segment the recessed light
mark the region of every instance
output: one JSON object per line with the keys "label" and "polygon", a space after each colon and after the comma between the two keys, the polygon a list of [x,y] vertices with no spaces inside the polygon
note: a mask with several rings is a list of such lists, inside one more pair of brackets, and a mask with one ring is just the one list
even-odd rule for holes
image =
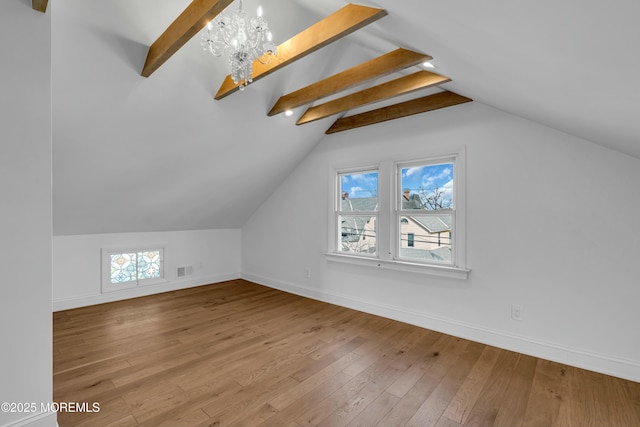
{"label": "recessed light", "polygon": [[293,113],[293,111],[291,110],[286,110],[284,113],[286,117],[288,117],[292,115]]}
{"label": "recessed light", "polygon": [[422,65],[424,66],[422,67],[429,68],[435,68],[435,67],[432,63],[428,62],[424,62]]}

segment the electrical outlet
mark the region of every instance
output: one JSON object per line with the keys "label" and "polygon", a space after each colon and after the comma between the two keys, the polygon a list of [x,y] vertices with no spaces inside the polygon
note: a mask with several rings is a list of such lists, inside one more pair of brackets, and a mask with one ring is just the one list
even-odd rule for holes
{"label": "electrical outlet", "polygon": [[304,270],[304,278],[308,279],[312,276],[311,275],[310,269],[306,268]]}
{"label": "electrical outlet", "polygon": [[521,321],[523,320],[523,309],[522,305],[516,304],[512,304],[511,310],[511,314],[512,320]]}

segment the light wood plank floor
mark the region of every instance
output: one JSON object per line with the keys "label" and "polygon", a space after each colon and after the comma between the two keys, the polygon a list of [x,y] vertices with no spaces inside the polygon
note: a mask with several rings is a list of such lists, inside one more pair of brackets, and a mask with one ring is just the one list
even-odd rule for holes
{"label": "light wood plank floor", "polygon": [[516,426],[640,426],[640,384],[606,376],[464,340],[394,321],[281,292],[240,280],[124,301],[54,313],[54,401],[100,403],[100,413],[58,413],[59,426],[261,426],[291,427],[312,426]]}

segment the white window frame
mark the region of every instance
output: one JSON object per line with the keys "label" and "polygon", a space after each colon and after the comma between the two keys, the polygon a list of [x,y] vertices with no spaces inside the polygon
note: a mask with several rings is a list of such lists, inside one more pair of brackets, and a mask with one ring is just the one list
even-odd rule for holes
{"label": "white window frame", "polygon": [[[101,292],[106,293],[137,288],[142,286],[155,285],[168,282],[165,276],[166,252],[166,244],[158,244],[156,245],[148,245],[136,247],[102,248],[101,253]],[[134,253],[147,252],[150,251],[160,251],[160,277],[156,278],[142,279],[138,279],[127,282],[119,283],[111,283],[111,255],[127,253]]]}
{"label": "white window frame", "polygon": [[[329,261],[431,275],[460,279],[467,279],[470,271],[467,267],[466,252],[466,149],[463,145],[459,149],[415,157],[411,159],[400,160],[396,159],[378,162],[375,166],[352,167],[331,167],[331,173],[329,229],[328,251],[325,255]],[[410,165],[440,164],[453,161],[454,167],[454,195],[455,221],[452,232],[452,264],[444,264],[399,257],[400,241],[400,218],[408,213],[399,209],[402,195],[400,174],[401,168]],[[377,250],[375,256],[368,256],[337,251],[340,241],[337,208],[338,196],[341,189],[339,181],[339,174],[362,171],[372,171],[378,169],[378,191]]]}

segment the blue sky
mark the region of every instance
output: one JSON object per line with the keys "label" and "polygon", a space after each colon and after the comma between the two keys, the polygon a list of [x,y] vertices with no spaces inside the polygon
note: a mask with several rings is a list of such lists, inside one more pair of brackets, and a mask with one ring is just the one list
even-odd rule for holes
{"label": "blue sky", "polygon": [[341,180],[341,193],[348,192],[350,198],[354,198],[373,197],[377,196],[378,186],[378,172],[371,172],[369,173],[354,174],[346,175],[342,175]]}
{"label": "blue sky", "polygon": [[442,198],[445,203],[451,204],[453,195],[453,180],[454,176],[453,169],[453,164],[448,163],[446,164],[440,164],[407,168],[402,169],[402,178],[401,186],[402,190],[409,189],[411,194],[415,194],[430,195],[437,189],[443,193]]}
{"label": "blue sky", "polygon": [[437,188],[442,189],[448,189],[452,190],[453,178],[453,164],[439,164],[437,165],[421,166],[402,169],[402,186],[403,190],[408,188],[413,193],[417,193],[424,189],[427,192],[431,192]]}
{"label": "blue sky", "polygon": [[[446,198],[451,199],[453,192],[453,163],[424,166],[410,167],[402,169],[402,177],[401,188],[410,190],[411,194],[418,194],[422,191],[428,194],[437,188],[444,192]],[[375,171],[368,173],[364,173],[344,175],[341,178],[341,191],[349,193],[350,198],[372,197],[377,195],[378,183],[378,175]]]}

